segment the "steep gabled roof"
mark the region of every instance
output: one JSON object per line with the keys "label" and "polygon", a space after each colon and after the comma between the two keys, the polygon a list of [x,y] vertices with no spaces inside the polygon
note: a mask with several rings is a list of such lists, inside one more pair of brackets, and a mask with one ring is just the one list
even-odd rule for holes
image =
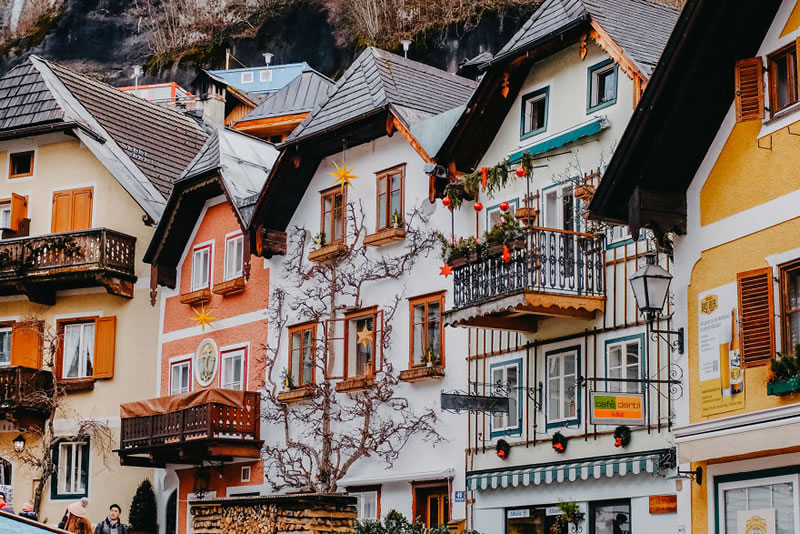
{"label": "steep gabled roof", "polygon": [[306,138],[383,108],[390,104],[416,112],[408,115],[422,120],[463,104],[477,86],[476,82],[385,51],[370,47],[364,50],[339,80],[329,95],[294,131],[285,142],[289,143]]}
{"label": "steep gabled roof", "polygon": [[49,89],[37,68],[30,62],[25,62],[5,74],[0,80],[0,131],[38,125],[62,120],[64,116],[63,111]]}
{"label": "steep gabled roof", "polygon": [[308,113],[327,98],[328,93],[335,83],[327,77],[312,69],[308,68],[303,73],[270,97],[237,122],[242,122],[275,117]]}

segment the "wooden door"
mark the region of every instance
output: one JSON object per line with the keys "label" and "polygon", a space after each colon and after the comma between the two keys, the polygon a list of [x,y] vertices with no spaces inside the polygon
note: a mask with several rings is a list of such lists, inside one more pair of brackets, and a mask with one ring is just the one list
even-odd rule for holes
{"label": "wooden door", "polygon": [[53,192],[53,207],[51,229],[53,233],[74,231],[92,228],[93,187],[87,187]]}

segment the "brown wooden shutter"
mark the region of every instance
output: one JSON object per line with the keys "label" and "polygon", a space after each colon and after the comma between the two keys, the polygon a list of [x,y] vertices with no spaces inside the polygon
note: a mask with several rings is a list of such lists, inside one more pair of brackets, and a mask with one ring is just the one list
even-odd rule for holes
{"label": "brown wooden shutter", "polygon": [[101,317],[96,319],[95,324],[94,378],[109,378],[113,377],[114,367],[115,345],[115,334],[116,318],[112,316],[110,317]]}
{"label": "brown wooden shutter", "polygon": [[28,216],[28,199],[15,193],[11,193],[11,230],[15,232],[19,232],[19,226],[23,219]]}
{"label": "brown wooden shutter", "polygon": [[76,231],[92,228],[92,206],[93,188],[85,188],[73,190],[72,223],[71,230]]}
{"label": "brown wooden shutter", "polygon": [[739,311],[740,323],[741,357],[743,366],[763,364],[771,360],[774,354],[774,325],[772,269],[768,267],[737,274]]}
{"label": "brown wooden shutter", "polygon": [[43,345],[42,340],[43,324],[39,322],[35,323],[28,322],[24,323],[16,322],[13,326],[12,331],[11,366],[21,366],[36,369],[40,369],[42,365],[42,349]]}
{"label": "brown wooden shutter", "polygon": [[763,63],[761,57],[756,57],[739,60],[736,65],[735,74],[735,87],[736,121],[741,122],[751,120],[764,119],[764,108]]}
{"label": "brown wooden shutter", "polygon": [[58,191],[53,193],[53,201],[51,219],[51,232],[56,233],[70,231],[72,220],[72,196],[70,191]]}

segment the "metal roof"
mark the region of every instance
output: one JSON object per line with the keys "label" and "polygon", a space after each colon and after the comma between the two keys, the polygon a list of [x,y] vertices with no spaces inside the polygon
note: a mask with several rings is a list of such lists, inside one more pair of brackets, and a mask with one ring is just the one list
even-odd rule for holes
{"label": "metal roof", "polygon": [[327,97],[329,92],[335,83],[327,77],[312,69],[308,68],[287,85],[275,93],[249,113],[238,122],[244,122],[248,121],[310,112]]}
{"label": "metal roof", "polygon": [[[276,92],[288,84],[310,66],[306,62],[278,65],[266,65],[257,67],[221,70],[210,70],[204,71],[234,88],[251,93],[265,93]],[[242,73],[252,73],[253,82],[242,82]],[[270,80],[261,81],[260,72],[271,72]]]}

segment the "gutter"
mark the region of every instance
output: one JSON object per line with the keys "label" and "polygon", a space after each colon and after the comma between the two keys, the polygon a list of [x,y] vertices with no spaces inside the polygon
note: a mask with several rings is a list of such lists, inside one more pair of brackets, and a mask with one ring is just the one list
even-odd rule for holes
{"label": "gutter", "polygon": [[591,15],[587,13],[578,19],[566,25],[561,27],[557,30],[538,39],[527,45],[522,49],[513,49],[501,55],[496,56],[479,67],[483,73],[500,63],[504,63],[507,59],[520,56],[523,52],[527,55],[531,50],[559,37],[563,37],[563,35],[574,29],[578,28],[584,24],[591,23]]}
{"label": "gutter", "polygon": [[363,119],[367,118],[385,111],[389,111],[390,106],[389,102],[382,107],[363,113],[357,116],[318,131],[304,137],[295,138],[277,146],[276,148],[282,151],[290,146],[319,136],[323,134],[330,133],[343,127]]}
{"label": "gutter", "polygon": [[106,139],[87,126],[75,121],[61,121],[63,122],[52,123],[13,129],[0,132],[0,140],[5,140],[36,135],[68,131],[75,129],[79,129],[100,143],[105,143]]}

